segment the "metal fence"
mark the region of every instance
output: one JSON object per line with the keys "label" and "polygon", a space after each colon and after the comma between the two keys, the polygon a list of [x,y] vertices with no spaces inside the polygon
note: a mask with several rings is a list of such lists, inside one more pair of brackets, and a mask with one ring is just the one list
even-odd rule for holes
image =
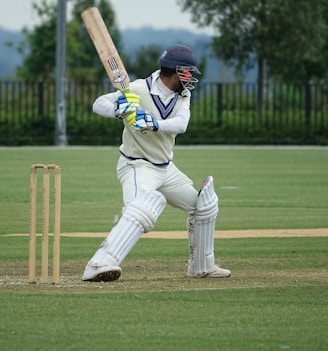
{"label": "metal fence", "polygon": [[[187,132],[176,139],[179,144],[223,144],[227,143],[252,144],[264,143],[269,144],[328,144],[328,86],[324,84],[291,85],[272,83],[265,83],[261,92],[256,84],[244,83],[202,83],[193,91],[191,109],[192,115]],[[51,82],[0,81],[0,145],[53,145],[55,129],[55,85]],[[107,81],[99,83],[69,81],[67,85],[66,100],[67,132],[69,144],[111,145],[119,143],[122,126],[118,120],[101,118],[92,113],[92,104],[96,97],[109,91],[111,88]]]}

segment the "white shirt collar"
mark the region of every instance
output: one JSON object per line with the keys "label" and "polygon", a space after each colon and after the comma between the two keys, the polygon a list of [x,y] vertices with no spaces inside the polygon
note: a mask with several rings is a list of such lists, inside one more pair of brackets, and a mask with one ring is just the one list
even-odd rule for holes
{"label": "white shirt collar", "polygon": [[158,95],[160,98],[164,103],[170,100],[175,96],[176,92],[175,92],[170,89],[164,84],[160,78],[160,70],[156,70],[152,75],[152,83],[150,91],[152,95]]}

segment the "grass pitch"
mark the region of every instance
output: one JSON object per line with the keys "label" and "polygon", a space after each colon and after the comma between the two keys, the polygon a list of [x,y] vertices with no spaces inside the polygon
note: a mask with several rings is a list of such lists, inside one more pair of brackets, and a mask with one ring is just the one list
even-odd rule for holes
{"label": "grass pitch", "polygon": [[[327,194],[328,180],[328,148],[297,149],[293,148],[207,148],[178,148],[175,152],[175,164],[193,180],[196,188],[200,187],[204,179],[211,174],[214,178],[216,191],[219,197],[220,209],[219,219],[216,226],[216,230],[249,229],[328,228],[328,198]],[[80,148],[76,149],[36,148],[0,148],[0,195],[1,219],[0,234],[19,233],[28,233],[29,170],[32,163],[58,163],[62,168],[62,232],[108,232],[115,216],[121,213],[122,203],[122,195],[120,186],[116,177],[116,165],[119,154],[117,148]],[[185,230],[186,215],[182,212],[167,206],[154,229],[159,230]],[[41,197],[38,202],[41,206]]]}
{"label": "grass pitch", "polygon": [[[192,279],[186,277],[187,240],[141,239],[122,264],[123,274],[119,281],[108,283],[85,283],[81,281],[84,266],[100,242],[100,238],[75,238],[63,237],[61,243],[61,281],[60,285],[44,284],[27,285],[28,261],[28,238],[4,235],[28,232],[28,204],[29,168],[32,163],[59,163],[63,170],[62,232],[105,232],[109,230],[114,216],[121,208],[121,194],[115,173],[117,149],[26,149],[0,149],[0,195],[1,216],[0,239],[0,299],[1,303],[0,336],[4,350],[198,350],[327,350],[328,237],[227,239],[215,240],[217,262],[233,271],[230,279]],[[221,207],[216,229],[328,228],[328,195],[328,149],[189,148],[176,150],[175,163],[191,177],[197,187],[207,175],[213,174]],[[156,226],[156,230],[183,230],[185,226],[184,213],[167,208]]]}
{"label": "grass pitch", "polygon": [[326,335],[327,327],[328,237],[302,238],[228,239],[216,239],[216,255],[221,264],[232,269],[232,276],[228,279],[197,279],[187,278],[185,261],[187,249],[185,240],[141,239],[122,265],[123,273],[119,280],[111,283],[85,283],[80,280],[85,263],[100,239],[62,238],[62,276],[60,285],[42,284],[27,285],[26,280],[27,272],[26,237],[2,237],[6,254],[0,270],[1,329],[0,337],[7,350],[109,350],[222,350],[326,350],[328,346]]}

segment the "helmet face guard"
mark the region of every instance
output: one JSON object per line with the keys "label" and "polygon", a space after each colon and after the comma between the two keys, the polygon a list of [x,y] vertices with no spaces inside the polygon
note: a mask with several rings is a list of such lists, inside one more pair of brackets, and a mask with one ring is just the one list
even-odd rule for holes
{"label": "helmet face guard", "polygon": [[182,66],[178,65],[176,68],[176,72],[178,75],[181,83],[184,89],[186,89],[190,91],[194,89],[195,88],[198,81],[198,79],[192,76],[192,71],[193,73],[194,69],[192,66]]}

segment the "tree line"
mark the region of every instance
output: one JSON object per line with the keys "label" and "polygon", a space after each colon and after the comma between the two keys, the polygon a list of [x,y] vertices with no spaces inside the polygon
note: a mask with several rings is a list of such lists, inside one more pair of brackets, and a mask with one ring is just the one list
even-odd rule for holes
{"label": "tree line", "polygon": [[[162,49],[156,44],[140,48],[134,61],[124,52],[121,42],[121,35],[116,23],[115,14],[111,5],[110,1],[102,0],[73,0],[71,19],[67,21],[66,56],[66,64],[67,78],[82,81],[90,80],[91,81],[105,78],[105,72],[100,62],[94,47],[89,37],[81,18],[81,12],[88,7],[93,6],[97,6],[100,10],[117,48],[129,72],[137,77],[147,75],[157,68],[157,60]],[[22,63],[17,69],[17,78],[24,80],[39,80],[46,81],[55,79],[56,53],[56,32],[57,10],[56,4],[42,0],[41,3],[32,2],[33,9],[41,21],[32,29],[23,28],[22,32],[25,37],[16,48],[23,58]]]}
{"label": "tree line", "polygon": [[[215,56],[234,68],[241,80],[246,69],[258,67],[258,84],[260,88],[265,80],[277,80],[288,83],[295,82],[325,81],[328,76],[328,0],[189,0],[176,0],[182,10],[190,12],[194,21],[201,27],[212,27],[214,31],[211,44]],[[81,19],[81,11],[90,6],[99,7],[129,73],[137,77],[145,77],[158,67],[157,60],[162,48],[155,44],[140,48],[133,60],[125,53],[122,46],[120,33],[110,1],[102,0],[72,0],[73,5],[71,19],[67,23],[67,79],[90,80],[100,79],[106,76]],[[23,62],[16,72],[19,78],[29,80],[46,80],[54,78],[55,67],[56,27],[57,13],[56,4],[49,4],[44,0],[39,4],[33,2],[33,7],[42,22],[30,30],[23,28],[24,39],[17,49],[23,56]],[[206,63],[202,56],[200,66],[204,68]],[[263,90],[258,89],[260,95]]]}

